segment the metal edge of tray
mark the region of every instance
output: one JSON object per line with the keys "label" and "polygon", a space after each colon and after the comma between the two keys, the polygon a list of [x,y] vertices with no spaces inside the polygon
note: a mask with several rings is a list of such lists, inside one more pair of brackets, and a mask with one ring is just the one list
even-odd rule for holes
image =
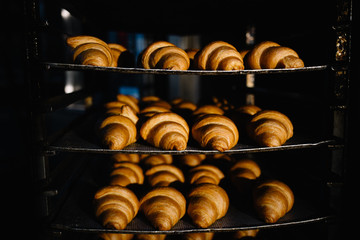
{"label": "metal edge of tray", "polygon": [[120,67],[105,67],[86,65],[65,63],[43,62],[42,65],[48,70],[56,69],[61,70],[87,71],[94,71],[111,72],[129,74],[154,74],[177,75],[239,75],[254,74],[289,73],[298,72],[315,71],[319,71],[327,69],[328,65],[307,66],[302,68],[275,69],[261,69],[229,70],[180,70],[158,69],[130,68]]}

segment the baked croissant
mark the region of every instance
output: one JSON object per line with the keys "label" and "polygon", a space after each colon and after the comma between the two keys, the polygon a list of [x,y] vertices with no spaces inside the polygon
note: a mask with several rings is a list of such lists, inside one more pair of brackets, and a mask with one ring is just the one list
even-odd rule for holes
{"label": "baked croissant", "polygon": [[230,178],[232,183],[238,190],[238,191],[242,193],[247,192],[247,190],[251,189],[254,180],[258,178],[261,174],[261,170],[259,166],[255,161],[248,159],[241,159],[236,162],[230,169]]}
{"label": "baked croissant", "polygon": [[216,114],[223,115],[224,113],[224,112],[220,107],[213,105],[203,105],[201,106],[200,106],[194,110],[193,115],[198,116],[200,116],[206,114]]}
{"label": "baked croissant", "polygon": [[169,230],[185,215],[186,209],[186,201],[184,196],[179,191],[174,188],[170,187],[157,187],[153,189],[142,198],[140,202],[140,208],[145,216],[156,229],[161,230]]}
{"label": "baked croissant", "polygon": [[260,145],[263,146],[273,147],[280,146],[293,136],[293,126],[289,118],[285,115],[277,111],[271,110],[263,110],[255,114],[250,121],[246,126],[248,135],[251,138]]}
{"label": "baked croissant", "polygon": [[135,194],[129,189],[124,187],[118,186],[107,186],[97,191],[94,197],[95,215],[101,222],[104,227],[114,229],[120,230],[125,228],[130,221],[135,217],[139,209],[139,202]]}
{"label": "baked croissant", "polygon": [[252,105],[243,105],[229,112],[227,116],[235,123],[241,135],[244,133],[246,136],[246,126],[248,122],[249,122],[253,115],[262,110],[258,106]]}
{"label": "baked croissant", "polygon": [[228,118],[224,116],[215,114],[206,114],[196,119],[192,127],[192,135],[195,140],[203,147],[217,150],[221,152],[233,148],[237,144],[239,137],[238,129],[234,123]]}
{"label": "baked croissant", "polygon": [[188,233],[184,235],[184,240],[212,240],[214,236],[215,233],[213,232],[196,232],[192,233]]}
{"label": "baked croissant", "polygon": [[243,60],[240,54],[235,47],[228,43],[221,41],[215,41],[210,43],[204,47],[195,55],[194,60],[194,64],[197,69],[206,70],[240,70],[244,69]]}
{"label": "baked croissant", "polygon": [[152,167],[145,172],[145,176],[146,176],[149,183],[152,187],[161,186],[168,186],[173,182],[174,182],[178,181],[182,183],[185,182],[185,178],[182,171],[180,169],[173,165],[167,164],[160,164],[162,165],[157,165]]}
{"label": "baked croissant", "polygon": [[292,190],[284,183],[280,181],[276,180],[268,180],[261,183],[254,188],[253,193],[253,199],[254,207],[259,217],[268,223],[275,223],[288,212],[292,209],[294,202],[294,196]]}
{"label": "baked croissant", "polygon": [[77,62],[84,65],[88,65],[108,67],[113,66],[113,56],[111,50],[107,44],[103,41],[95,37],[89,36],[76,36],[67,38],[67,43],[73,50],[73,58],[74,62]]}
{"label": "baked croissant", "polygon": [[140,54],[141,66],[146,69],[162,69],[183,70],[187,70],[190,65],[190,60],[186,52],[182,49],[177,47],[173,44],[165,41],[159,41],[151,44]]}
{"label": "baked croissant", "polygon": [[120,115],[111,116],[106,118],[101,124],[100,129],[102,134],[103,142],[109,149],[114,150],[120,150],[129,145],[137,141],[137,130],[134,122],[128,118],[124,116]]}
{"label": "baked croissant", "polygon": [[114,163],[113,167],[114,167],[110,175],[111,176],[110,185],[117,185],[125,187],[126,186],[130,184],[143,184],[144,180],[144,175],[142,169],[138,164],[130,162],[120,162],[118,163]]}
{"label": "baked croissant", "polygon": [[138,154],[130,154],[118,153],[114,153],[111,158],[113,159],[115,163],[120,162],[128,162],[139,163],[140,161],[140,155]]}
{"label": "baked croissant", "polygon": [[164,164],[172,164],[173,160],[173,156],[169,154],[163,154],[159,155],[150,155],[142,159],[141,163],[147,166],[154,166]]}
{"label": "baked croissant", "polygon": [[203,160],[205,160],[206,156],[205,154],[188,154],[186,155],[182,155],[178,157],[179,160],[181,164],[190,167],[194,167],[200,165]]}
{"label": "baked croissant", "polygon": [[99,236],[101,239],[106,240],[129,240],[133,239],[134,235],[135,234],[126,234],[110,233],[100,233]]}
{"label": "baked croissant", "polygon": [[128,105],[123,105],[120,107],[109,108],[106,112],[106,114],[110,116],[115,115],[120,115],[124,116],[128,118],[135,124],[137,123],[139,119],[135,111]]}
{"label": "baked croissant", "polygon": [[220,169],[213,165],[207,165],[203,164],[205,165],[199,165],[189,170],[189,180],[190,184],[195,184],[193,185],[204,183],[210,183],[218,185],[223,178],[225,177],[223,173]]}
{"label": "baked croissant", "polygon": [[130,95],[120,94],[116,95],[117,101],[125,103],[131,107],[136,113],[139,113],[139,105],[138,107],[139,102],[136,98]]}
{"label": "baked croissant", "polygon": [[142,138],[153,146],[168,150],[184,150],[186,149],[189,136],[189,128],[187,123],[182,117],[177,114],[169,112],[170,113],[158,113],[154,115],[150,118],[144,123],[142,125],[140,129],[140,134]]}
{"label": "baked croissant", "polygon": [[195,186],[190,192],[188,196],[189,205],[188,206],[187,212],[190,217],[195,225],[202,228],[206,228],[212,224],[217,220],[225,216],[227,212],[229,205],[229,199],[226,191],[217,185],[208,183],[204,183]]}
{"label": "baked croissant", "polygon": [[246,54],[244,61],[247,68],[254,69],[264,69],[287,68],[299,68],[304,67],[304,62],[300,59],[298,55],[293,49],[286,47],[281,46],[274,42],[269,41],[265,41],[256,45],[251,51]]}

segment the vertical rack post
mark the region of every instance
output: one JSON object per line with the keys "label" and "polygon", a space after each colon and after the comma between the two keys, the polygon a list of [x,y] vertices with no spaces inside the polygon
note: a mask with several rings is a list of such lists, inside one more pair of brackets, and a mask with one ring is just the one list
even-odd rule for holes
{"label": "vertical rack post", "polygon": [[[255,26],[253,25],[249,25],[246,32],[246,45],[249,47],[254,45],[255,41]],[[247,74],[246,77],[246,87],[249,88],[254,88],[255,86],[255,74]],[[247,93],[246,96],[246,104],[251,105],[255,105],[255,95],[252,93]]]}
{"label": "vertical rack post", "polygon": [[44,150],[45,140],[45,131],[44,116],[41,110],[42,92],[42,85],[43,79],[40,62],[40,53],[39,30],[40,26],[39,7],[39,0],[24,0],[23,2],[26,28],[25,37],[26,52],[25,55],[26,64],[25,73],[27,89],[28,107],[28,112],[29,124],[28,128],[30,137],[29,144],[31,147],[31,162],[33,179],[35,190],[38,193],[36,197],[37,203],[39,203],[37,211],[39,217],[47,215],[48,210],[47,205],[47,200],[46,195],[42,194],[42,190],[45,186],[48,178],[47,157]]}

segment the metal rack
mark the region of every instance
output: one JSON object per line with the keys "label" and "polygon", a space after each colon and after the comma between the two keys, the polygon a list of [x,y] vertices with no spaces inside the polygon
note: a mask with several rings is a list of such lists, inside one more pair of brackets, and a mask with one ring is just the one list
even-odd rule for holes
{"label": "metal rack", "polygon": [[[39,35],[45,24],[41,23],[39,16],[39,4],[38,0],[24,1],[27,24],[26,40],[27,46],[26,58],[27,62],[26,72],[28,93],[31,108],[29,109],[32,152],[31,158],[35,171],[35,178],[40,194],[38,200],[41,206],[40,213],[49,228],[55,231],[101,232],[150,233],[161,233],[151,228],[141,217],[137,218],[123,231],[108,230],[101,227],[94,219],[88,209],[81,209],[79,202],[82,197],[77,190],[84,188],[93,188],[97,185],[83,186],[84,182],[88,184],[87,174],[79,173],[74,169],[74,175],[81,175],[72,188],[56,213],[50,209],[49,202],[58,193],[58,189],[50,189],[52,177],[48,168],[48,163],[51,157],[61,152],[72,153],[91,154],[100,153],[110,154],[115,152],[104,148],[93,138],[79,133],[84,124],[72,124],[58,136],[47,136],[45,129],[45,114],[62,108],[93,93],[94,89],[89,88],[72,93],[53,97],[49,99],[43,99],[44,71],[64,71],[105,72],[121,74],[191,75],[214,75],[212,76],[258,74],[260,75],[326,71],[330,73],[332,87],[331,92],[332,130],[332,137],[321,137],[304,134],[297,135],[285,145],[277,148],[267,148],[255,146],[242,141],[234,148],[225,153],[232,154],[255,153],[302,149],[328,148],[334,152],[331,156],[331,165],[342,166],[338,172],[340,180],[344,177],[346,164],[348,157],[348,115],[350,73],[352,0],[335,0],[337,18],[333,28],[335,37],[334,46],[334,60],[326,65],[309,66],[299,69],[250,70],[230,71],[206,71],[194,70],[180,71],[134,68],[117,68],[86,66],[76,64],[49,62],[43,62],[40,56],[41,44],[39,40]],[[295,226],[299,224],[328,221],[334,217],[333,212],[322,208],[310,202],[299,200],[292,213],[275,224],[265,224],[243,209],[232,206],[227,216],[209,229],[197,229],[192,226],[187,219],[181,221],[177,227],[165,233],[182,233],[208,231],[232,231],[257,228],[273,228],[285,226]],[[195,145],[190,145],[185,151],[177,152],[159,150],[140,142],[125,148],[122,152],[126,153],[155,154],[216,154],[216,151],[201,149]],[[326,179],[328,186],[340,186],[342,181]],[[90,119],[87,124],[94,124]]]}

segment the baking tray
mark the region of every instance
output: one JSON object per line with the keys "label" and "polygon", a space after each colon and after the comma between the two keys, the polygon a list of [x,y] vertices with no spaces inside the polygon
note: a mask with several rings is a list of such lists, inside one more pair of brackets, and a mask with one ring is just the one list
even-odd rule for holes
{"label": "baking tray", "polygon": [[[272,224],[267,224],[258,218],[251,205],[249,199],[245,200],[233,196],[231,189],[227,189],[230,199],[230,206],[226,215],[207,228],[198,228],[193,225],[190,218],[186,215],[170,230],[166,231],[161,231],[154,229],[140,212],[128,225],[124,230],[106,229],[99,223],[94,215],[92,203],[94,194],[101,185],[98,180],[102,170],[98,165],[91,164],[92,160],[89,160],[86,169],[74,186],[63,206],[57,215],[49,225],[54,229],[64,231],[69,231],[93,233],[99,233],[103,232],[112,233],[153,234],[179,234],[197,232],[225,232],[252,229],[260,229],[290,226],[331,220],[334,216],[331,210],[324,208],[323,205],[317,204],[308,200],[304,200],[295,194],[295,202],[292,210],[277,222]],[[138,188],[136,192],[141,192]]]}
{"label": "baking tray", "polygon": [[235,75],[258,74],[281,73],[303,72],[312,71],[319,71],[327,69],[329,67],[326,65],[308,66],[301,68],[275,69],[237,70],[180,70],[158,69],[131,68],[117,67],[103,67],[87,65],[65,63],[43,62],[42,65],[47,70],[65,70],[88,71],[93,71],[112,72],[128,74],[154,74],[177,75]]}

